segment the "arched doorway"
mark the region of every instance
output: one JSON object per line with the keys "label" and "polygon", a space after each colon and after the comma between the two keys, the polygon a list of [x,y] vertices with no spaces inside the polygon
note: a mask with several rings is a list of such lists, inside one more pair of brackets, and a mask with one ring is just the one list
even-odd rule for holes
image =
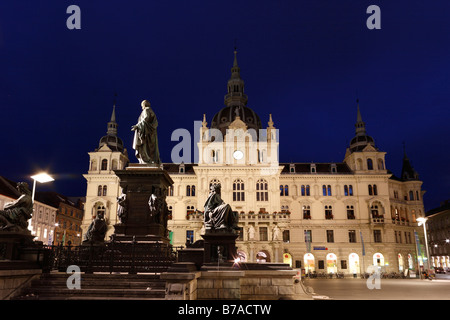
{"label": "arched doorway", "polygon": [[268,251],[266,250],[262,250],[258,252],[256,256],[256,262],[260,263],[271,262],[270,257],[270,255]]}
{"label": "arched doorway", "polygon": [[414,266],[414,262],[413,258],[411,254],[408,254],[408,267],[410,270],[414,270],[415,269]]}
{"label": "arched doorway", "polygon": [[238,260],[239,258],[240,262],[247,262],[247,255],[244,251],[240,250],[237,250]]}
{"label": "arched doorway", "polygon": [[359,255],[355,253],[351,253],[349,256],[349,270],[351,274],[355,274],[360,273],[360,266],[359,259]]}
{"label": "arched doorway", "polygon": [[337,257],[334,253],[330,253],[326,255],[327,265],[327,273],[337,273]]}
{"label": "arched doorway", "polygon": [[404,270],[404,264],[403,257],[399,252],[398,254],[398,266],[399,272],[403,272]]}
{"label": "arched doorway", "polygon": [[313,273],[315,270],[315,261],[314,256],[310,253],[308,253],[304,255],[304,259],[305,273]]}
{"label": "arched doorway", "polygon": [[373,256],[373,265],[376,266],[384,266],[385,264],[384,260],[384,256],[380,253],[375,253]]}
{"label": "arched doorway", "polygon": [[292,267],[292,256],[288,253],[284,253],[283,256],[283,263],[288,264],[289,264],[290,267]]}

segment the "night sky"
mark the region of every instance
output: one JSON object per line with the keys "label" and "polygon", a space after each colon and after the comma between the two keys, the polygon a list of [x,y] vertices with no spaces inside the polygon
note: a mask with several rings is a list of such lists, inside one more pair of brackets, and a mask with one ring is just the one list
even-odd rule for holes
{"label": "night sky", "polygon": [[[144,98],[150,101],[159,121],[158,133],[162,162],[171,162],[171,150],[178,142],[171,141],[171,133],[179,127],[193,132],[194,121],[201,121],[205,112],[209,126],[212,118],[222,107],[233,59],[233,49],[237,46],[238,60],[249,101],[248,106],[258,113],[265,128],[270,112],[280,133],[280,162],[341,162],[354,132],[357,97],[368,134],[374,138],[377,147],[386,152],[386,166],[400,177],[404,142],[407,154],[423,182],[425,210],[438,207],[440,202],[450,198],[450,110],[449,82],[450,66],[450,1],[309,0],[207,1],[22,1],[16,0],[0,2],[0,104],[2,149],[0,164],[0,175],[16,181],[31,181],[30,175],[44,169],[55,176],[56,182],[38,185],[39,191],[53,190],[68,196],[86,196],[86,181],[81,175],[87,173],[89,162],[88,152],[96,150],[100,138],[105,135],[112,110],[115,92],[117,96],[116,111],[119,135],[123,139],[132,163],[137,161],[131,146],[133,135],[130,129],[136,122],[141,110],[140,103]],[[81,30],[68,30],[66,8],[73,3],[81,8]],[[381,10],[381,30],[369,30],[366,25],[368,5],[377,4]]]}

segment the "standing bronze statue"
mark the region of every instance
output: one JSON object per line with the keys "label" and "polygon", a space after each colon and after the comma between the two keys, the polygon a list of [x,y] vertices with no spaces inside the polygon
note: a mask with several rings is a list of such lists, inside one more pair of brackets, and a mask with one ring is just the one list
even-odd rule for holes
{"label": "standing bronze statue", "polygon": [[12,202],[8,203],[4,206],[4,210],[0,210],[0,230],[9,230],[20,231],[27,230],[28,224],[28,220],[31,219],[33,211],[33,203],[32,199],[31,192],[28,187],[28,184],[24,182],[20,182],[17,184],[17,188],[21,195],[18,199]]}
{"label": "standing bronze statue", "polygon": [[126,192],[127,194],[127,187],[123,187],[122,190],[121,194],[117,199],[118,206],[117,213],[119,219],[122,224],[126,223],[127,219],[128,211],[128,202]]}
{"label": "standing bronze statue", "polygon": [[133,143],[133,150],[134,148],[136,157],[141,164],[161,164],[158,144],[157,131],[158,122],[155,114],[151,108],[149,101],[145,100],[141,102],[142,110],[141,114],[136,125],[133,125],[131,130],[135,132]]}

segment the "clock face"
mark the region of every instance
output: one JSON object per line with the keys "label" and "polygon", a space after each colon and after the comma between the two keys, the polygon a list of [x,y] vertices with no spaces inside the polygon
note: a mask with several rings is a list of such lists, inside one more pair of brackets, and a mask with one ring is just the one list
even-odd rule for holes
{"label": "clock face", "polygon": [[237,160],[238,160],[242,159],[244,155],[242,151],[238,150],[236,150],[235,152],[234,150],[233,157]]}

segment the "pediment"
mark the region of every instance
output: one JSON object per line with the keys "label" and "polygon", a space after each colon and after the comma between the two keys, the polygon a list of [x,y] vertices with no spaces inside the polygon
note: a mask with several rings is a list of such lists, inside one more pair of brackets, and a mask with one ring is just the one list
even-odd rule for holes
{"label": "pediment", "polygon": [[363,150],[363,152],[376,152],[379,151],[375,149],[372,145],[368,144]]}

